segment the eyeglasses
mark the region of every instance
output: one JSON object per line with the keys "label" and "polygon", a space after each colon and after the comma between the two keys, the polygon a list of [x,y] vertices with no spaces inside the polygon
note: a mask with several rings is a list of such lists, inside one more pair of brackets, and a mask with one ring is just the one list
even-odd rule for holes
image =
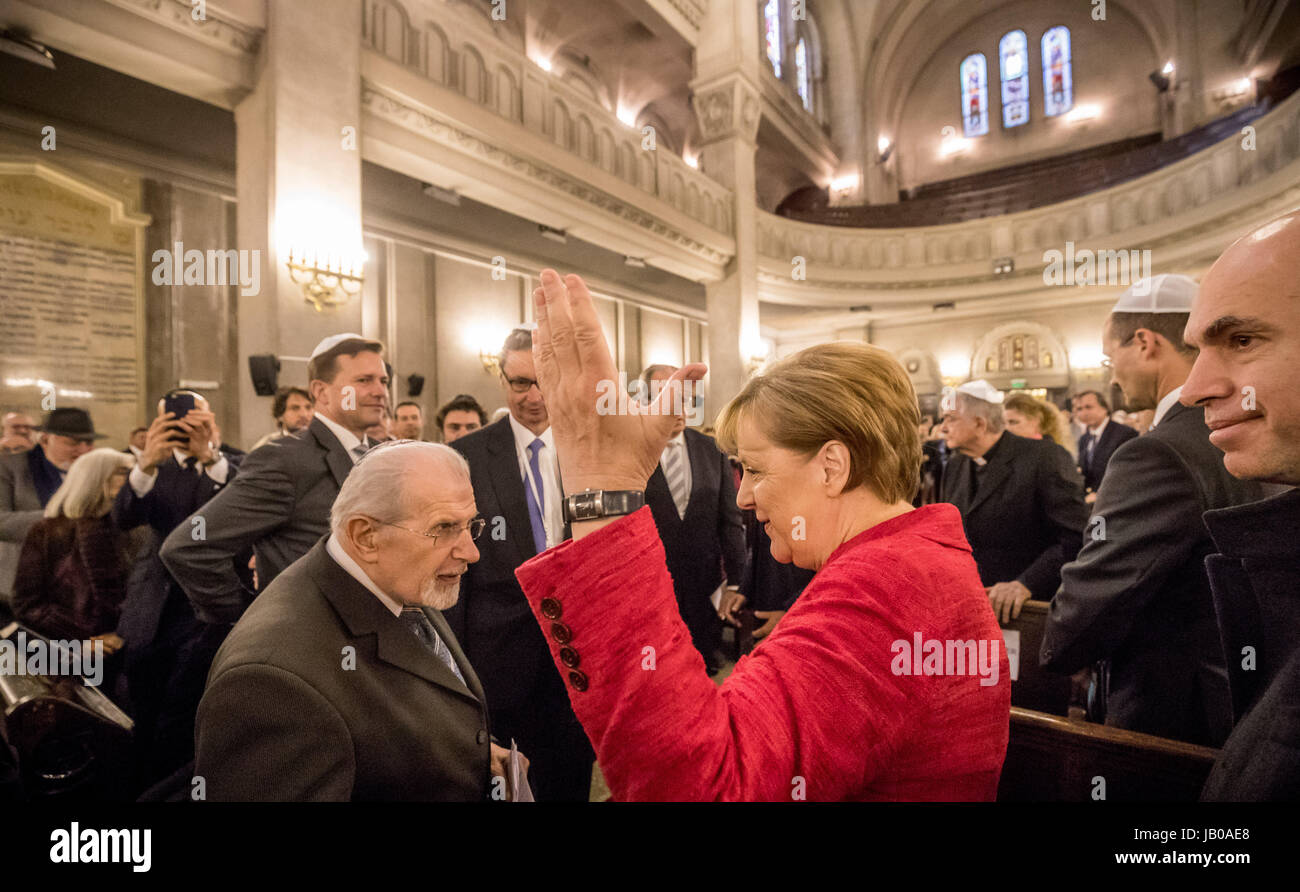
{"label": "eyeglasses", "polygon": [[487,523],[486,518],[477,517],[464,524],[440,524],[428,532],[424,532],[384,521],[378,521],[379,523],[390,526],[434,540],[435,544],[439,538],[456,538],[467,529],[472,540],[477,540],[481,535]]}
{"label": "eyeglasses", "polygon": [[533,386],[539,386],[537,380],[526,378],[512,378],[504,375],[501,375],[507,382],[514,393],[527,393]]}

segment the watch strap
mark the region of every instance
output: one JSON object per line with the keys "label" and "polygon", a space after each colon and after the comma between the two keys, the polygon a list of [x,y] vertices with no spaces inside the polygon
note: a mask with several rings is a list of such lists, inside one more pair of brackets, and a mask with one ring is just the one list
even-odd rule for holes
{"label": "watch strap", "polygon": [[565,498],[562,503],[565,523],[626,515],[635,512],[645,505],[645,492],[640,490],[589,490],[573,494]]}

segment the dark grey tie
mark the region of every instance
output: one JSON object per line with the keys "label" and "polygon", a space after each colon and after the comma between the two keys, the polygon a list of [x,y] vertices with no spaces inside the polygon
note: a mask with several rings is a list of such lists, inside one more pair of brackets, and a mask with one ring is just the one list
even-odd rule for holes
{"label": "dark grey tie", "polygon": [[402,609],[400,617],[411,628],[417,639],[454,673],[461,682],[465,685],[465,680],[449,649],[423,611],[417,608]]}

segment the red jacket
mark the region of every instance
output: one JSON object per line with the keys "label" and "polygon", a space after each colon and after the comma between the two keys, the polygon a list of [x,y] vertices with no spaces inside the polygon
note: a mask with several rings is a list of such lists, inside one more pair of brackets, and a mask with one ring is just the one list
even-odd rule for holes
{"label": "red jacket", "polygon": [[[663,551],[647,508],[580,540],[566,542],[521,565],[516,571],[616,800],[993,800],[1009,739],[1010,680],[1002,639],[953,505],[935,503],[879,524],[837,548],[772,634],[738,664],[721,688],[711,681],[677,611]],[[981,639],[986,660],[959,673],[958,655],[977,655]],[[909,653],[920,640],[922,655]],[[933,656],[937,647],[952,660]]]}

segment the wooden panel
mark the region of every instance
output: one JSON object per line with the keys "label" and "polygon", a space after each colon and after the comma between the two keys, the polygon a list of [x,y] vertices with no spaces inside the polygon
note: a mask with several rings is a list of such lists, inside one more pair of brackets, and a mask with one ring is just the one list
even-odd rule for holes
{"label": "wooden panel", "polygon": [[1092,801],[1102,790],[1107,801],[1196,801],[1219,750],[1074,719],[1067,719],[1013,706],[1011,712],[1009,745],[999,787],[998,801]]}
{"label": "wooden panel", "polygon": [[1049,606],[1048,602],[1031,600],[1024,603],[1019,617],[1008,623],[1001,624],[1003,629],[1019,632],[1019,678],[1012,683],[1012,705],[1060,716],[1067,716],[1071,690],[1071,678],[1039,669],[1038,658]]}

